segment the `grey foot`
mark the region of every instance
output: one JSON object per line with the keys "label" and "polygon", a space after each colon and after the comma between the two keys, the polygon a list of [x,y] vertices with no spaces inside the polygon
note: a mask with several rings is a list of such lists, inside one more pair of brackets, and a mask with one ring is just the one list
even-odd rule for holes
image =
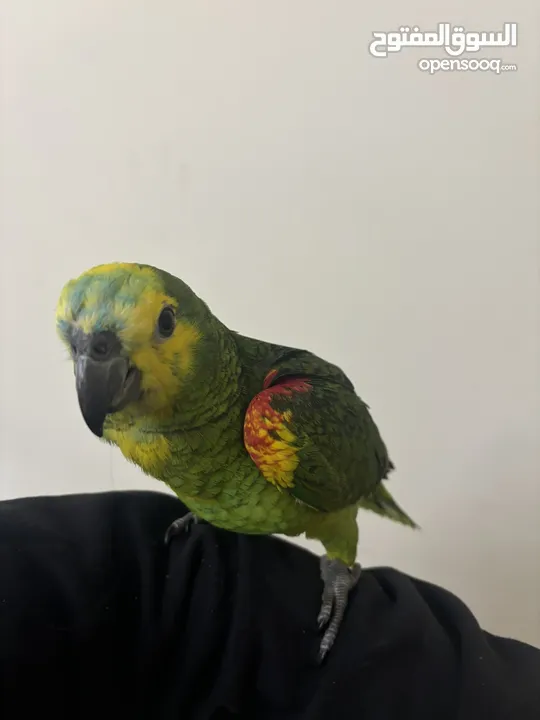
{"label": "grey foot", "polygon": [[194,513],[188,512],[187,514],[175,520],[168,528],[165,535],[165,544],[168,545],[173,537],[183,532],[187,532],[191,529],[192,525],[200,523],[201,521]]}
{"label": "grey foot", "polygon": [[349,593],[355,586],[361,574],[361,566],[356,564],[350,569],[341,561],[336,559],[330,560],[327,556],[323,556],[320,561],[321,575],[324,585],[321,609],[318,617],[319,629],[327,628],[320,643],[319,661],[322,662],[334,643],[342,622],[348,602]]}

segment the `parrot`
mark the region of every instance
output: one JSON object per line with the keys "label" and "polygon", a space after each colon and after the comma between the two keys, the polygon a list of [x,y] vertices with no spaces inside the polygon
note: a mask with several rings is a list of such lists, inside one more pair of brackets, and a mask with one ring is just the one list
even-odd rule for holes
{"label": "parrot", "polygon": [[199,522],[238,534],[300,536],[320,543],[325,551],[320,557],[321,598],[317,621],[319,636],[317,660],[323,662],[337,639],[351,594],[358,582],[362,570],[357,558],[359,537],[357,515],[362,508],[413,529],[420,527],[404,512],[384,484],[395,467],[368,405],[357,395],[353,383],[339,367],[309,351],[263,341],[229,329],[184,281],[157,267],[141,263],[115,262],[94,266],[64,284],[56,307],[55,326],[73,366],[78,407],[87,428],[99,439],[118,448],[125,458],[148,475],[169,487],[189,511],[164,530],[164,544]]}

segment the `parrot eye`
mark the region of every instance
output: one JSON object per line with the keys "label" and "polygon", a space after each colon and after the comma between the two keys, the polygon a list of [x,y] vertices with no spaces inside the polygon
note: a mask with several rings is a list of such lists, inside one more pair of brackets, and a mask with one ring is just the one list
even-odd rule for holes
{"label": "parrot eye", "polygon": [[158,331],[159,335],[163,338],[171,337],[175,329],[176,319],[174,310],[170,307],[165,307],[161,312],[158,321]]}

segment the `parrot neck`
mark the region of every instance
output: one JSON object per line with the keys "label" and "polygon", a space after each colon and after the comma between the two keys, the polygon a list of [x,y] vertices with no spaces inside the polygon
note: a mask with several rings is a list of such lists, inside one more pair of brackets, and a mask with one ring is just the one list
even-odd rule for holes
{"label": "parrot neck", "polygon": [[171,416],[160,423],[159,430],[167,432],[173,429],[188,430],[203,426],[224,415],[240,401],[241,394],[241,362],[233,334],[216,319],[210,326],[205,328],[204,334],[197,346],[195,364],[191,375],[186,381],[176,402]]}
{"label": "parrot neck", "polygon": [[108,426],[103,440],[118,446],[126,458],[137,465],[146,473],[169,484],[185,500],[205,493],[202,478],[210,479],[223,471],[223,457],[230,459],[231,455],[221,456],[215,452],[216,446],[236,448],[240,456],[243,452],[242,433],[243,421],[250,399],[261,389],[263,380],[268,371],[268,354],[274,355],[273,346],[240,335],[231,331],[215,319],[204,326],[204,333],[196,347],[195,364],[176,402],[166,415],[142,415],[127,422],[117,422]]}

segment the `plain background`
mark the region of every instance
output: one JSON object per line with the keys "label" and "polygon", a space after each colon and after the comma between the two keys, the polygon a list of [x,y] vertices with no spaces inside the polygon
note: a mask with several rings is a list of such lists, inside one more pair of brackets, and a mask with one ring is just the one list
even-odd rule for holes
{"label": "plain background", "polygon": [[[538,232],[540,68],[537,0],[365,3],[358,0],[155,0],[2,0],[1,11],[0,497],[145,487],[166,491],[88,433],[78,411],[71,367],[54,331],[55,304],[64,283],[90,266],[114,260],[148,262],[178,274],[200,294],[227,325],[243,333],[312,350],[343,366],[371,408],[397,465],[390,490],[424,529],[419,535],[364,513],[361,517],[360,559],[364,565],[385,564],[443,585],[465,600],[487,629],[540,645],[539,312],[537,249]],[[421,73],[415,65],[420,57],[446,57],[438,50],[407,50],[383,60],[367,53],[372,32],[416,23],[427,30],[446,20],[470,30],[499,30],[505,22],[518,22],[519,47],[480,53],[519,65],[514,73]]]}

